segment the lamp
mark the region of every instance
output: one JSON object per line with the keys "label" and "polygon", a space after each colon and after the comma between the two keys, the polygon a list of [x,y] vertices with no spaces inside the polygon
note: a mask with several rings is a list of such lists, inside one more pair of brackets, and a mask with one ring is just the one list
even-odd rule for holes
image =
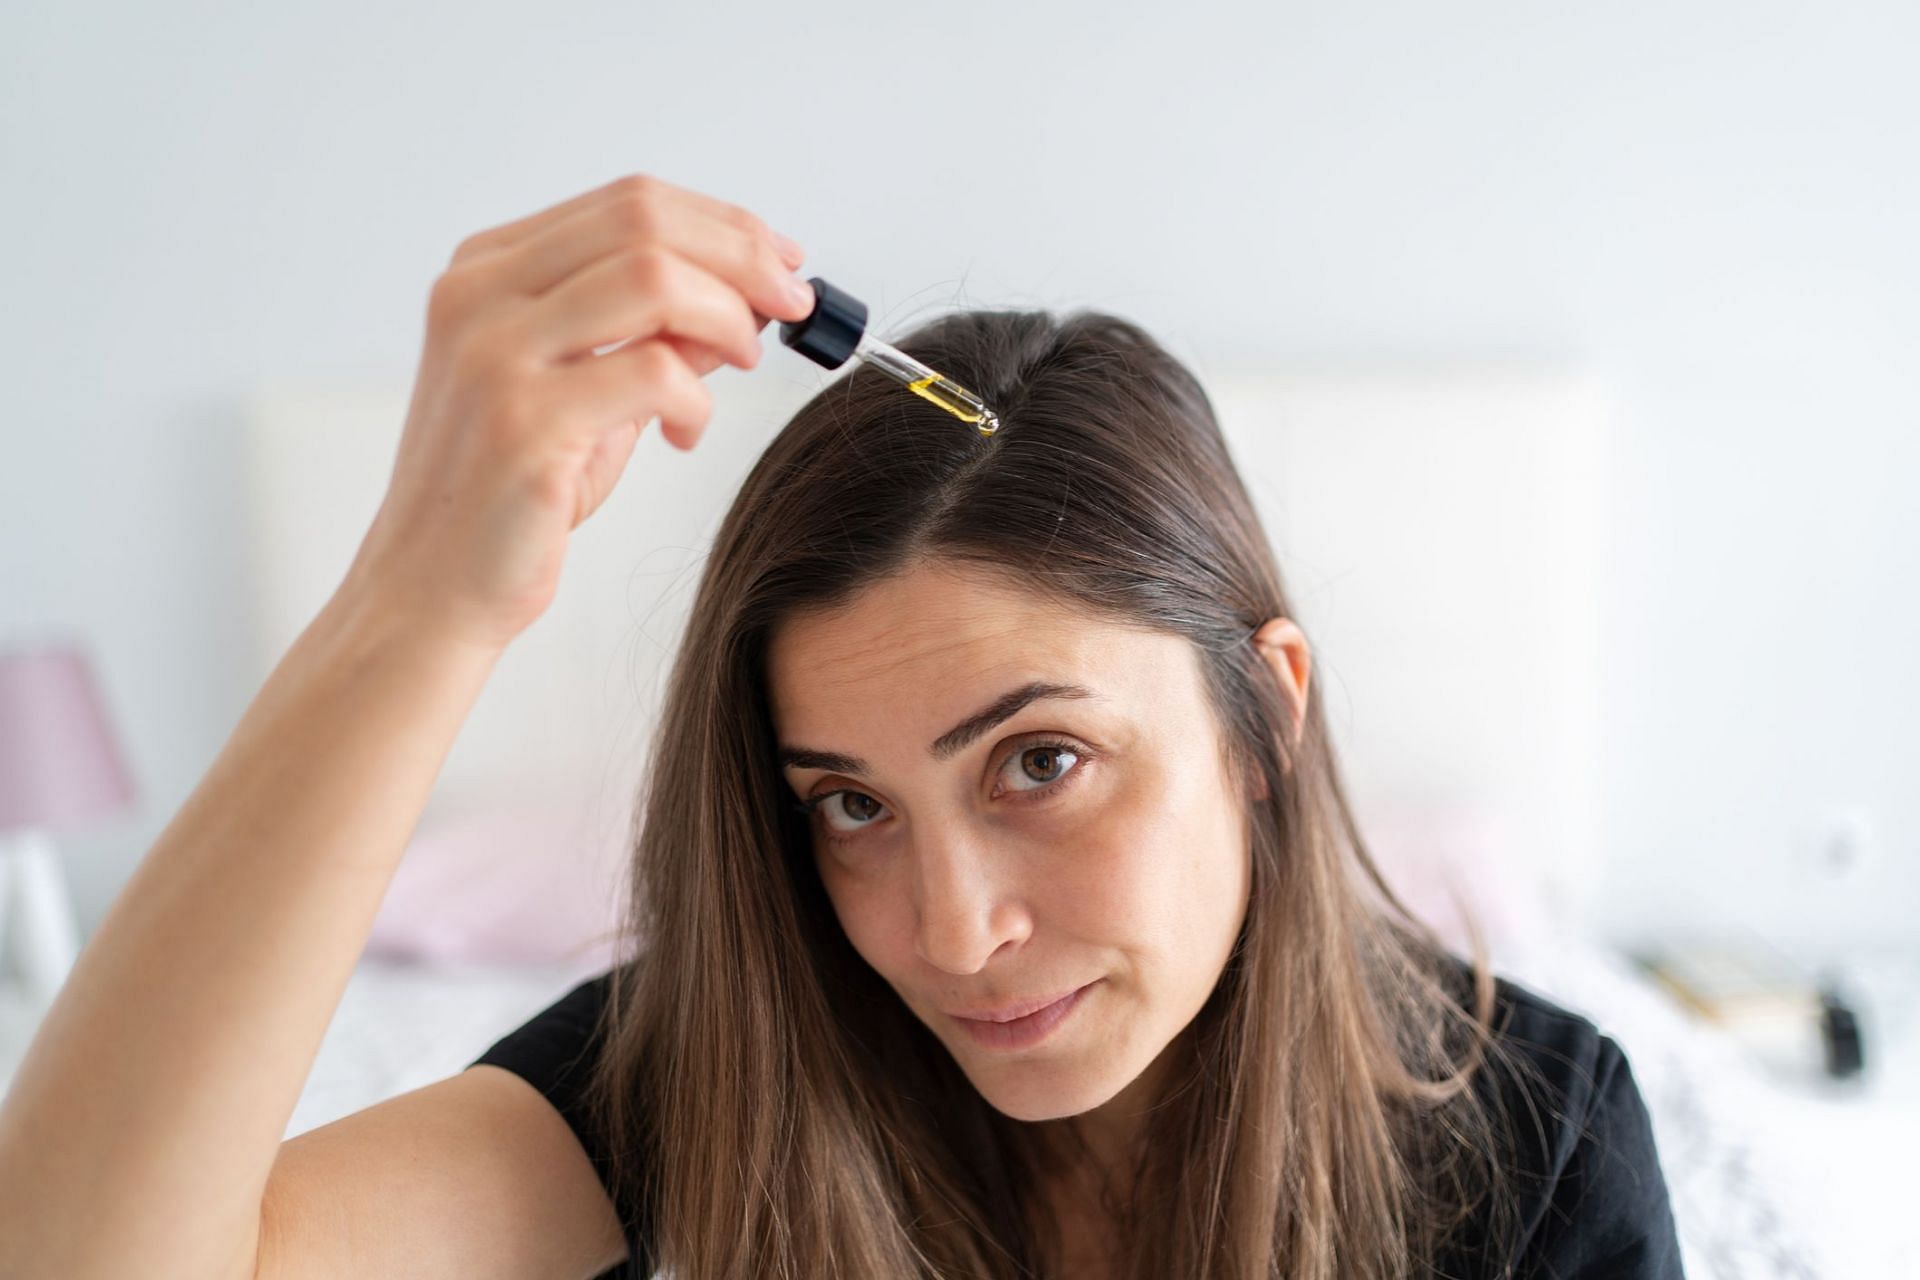
{"label": "lamp", "polygon": [[131,809],[134,789],[84,649],[78,642],[58,642],[0,653],[0,934],[28,997],[41,1005],[50,1003],[70,971],[79,951],[78,931],[68,890],[51,836],[53,830],[89,825]]}

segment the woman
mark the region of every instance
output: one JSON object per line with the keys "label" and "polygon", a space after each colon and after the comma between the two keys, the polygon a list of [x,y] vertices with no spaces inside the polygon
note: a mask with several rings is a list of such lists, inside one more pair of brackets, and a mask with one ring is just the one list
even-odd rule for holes
{"label": "woman", "polygon": [[[277,1144],[431,778],[493,659],[552,599],[568,533],[607,497],[647,419],[690,449],[710,411],[699,374],[758,361],[761,317],[803,318],[798,251],[741,210],[651,179],[628,179],[467,242],[435,288],[422,367],[389,494],[339,594],[290,655],[89,945],[0,1116],[6,1274],[82,1275],[160,1256],[190,1275],[415,1274],[751,1276],[1678,1276],[1677,1245],[1646,1113],[1620,1049],[1586,1020],[1446,953],[1381,883],[1347,807],[1311,678],[1311,654],[1202,390],[1137,327],[1103,314],[965,313],[940,319],[898,345],[985,396],[1004,426],[985,438],[873,372],[856,370],[818,395],[778,434],[743,485],[707,562],[645,782],[628,920],[635,958],[571,992],[451,1079]],[[24,1169],[56,1133],[52,1176]]]}

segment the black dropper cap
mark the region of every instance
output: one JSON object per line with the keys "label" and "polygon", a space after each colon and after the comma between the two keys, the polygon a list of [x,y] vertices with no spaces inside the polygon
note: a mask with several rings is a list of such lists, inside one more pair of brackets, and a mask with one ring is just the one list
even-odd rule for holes
{"label": "black dropper cap", "polygon": [[779,331],[781,342],[827,369],[836,369],[853,355],[866,328],[868,313],[866,305],[818,276],[808,280],[815,294],[815,306],[805,319],[795,322],[782,322]]}

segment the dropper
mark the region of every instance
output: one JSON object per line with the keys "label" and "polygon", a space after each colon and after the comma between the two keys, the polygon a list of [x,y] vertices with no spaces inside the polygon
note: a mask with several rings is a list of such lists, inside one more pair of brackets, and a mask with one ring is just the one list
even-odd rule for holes
{"label": "dropper", "polygon": [[901,382],[905,387],[977,428],[983,437],[992,435],[1000,427],[1000,419],[976,394],[867,332],[868,307],[863,303],[817,276],[807,281],[815,293],[816,305],[804,320],[780,324],[781,342],[829,370],[839,368],[851,356],[857,356]]}

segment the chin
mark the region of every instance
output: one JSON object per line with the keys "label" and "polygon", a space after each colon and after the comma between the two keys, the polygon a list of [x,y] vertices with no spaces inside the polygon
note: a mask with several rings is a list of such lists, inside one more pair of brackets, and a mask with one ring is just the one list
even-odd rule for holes
{"label": "chin", "polygon": [[1116,1096],[1129,1081],[1111,1070],[1091,1069],[1087,1064],[1033,1059],[984,1064],[962,1057],[961,1066],[981,1096],[998,1111],[1012,1119],[1027,1122],[1055,1120],[1090,1112]]}

